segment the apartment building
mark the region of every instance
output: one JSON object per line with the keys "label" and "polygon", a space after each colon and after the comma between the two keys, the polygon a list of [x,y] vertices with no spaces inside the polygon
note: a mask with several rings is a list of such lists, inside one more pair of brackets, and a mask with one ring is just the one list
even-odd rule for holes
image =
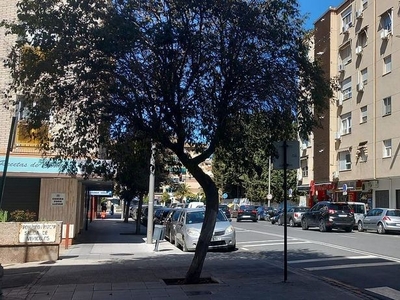
{"label": "apartment building", "polygon": [[312,170],[313,179],[310,185],[311,195],[314,201],[328,199],[366,202],[372,207],[381,207],[400,208],[400,161],[399,157],[400,143],[400,39],[400,2],[393,0],[347,0],[335,8],[330,7],[314,24],[315,36],[314,57],[322,62],[326,75],[337,83],[337,89],[328,109],[320,117],[323,127],[314,130],[311,155],[314,166]]}
{"label": "apartment building", "polygon": [[[87,224],[87,217],[96,218],[97,208],[100,204],[99,197],[112,195],[112,183],[99,180],[84,180],[78,176],[72,177],[66,174],[60,174],[57,167],[48,168],[43,165],[41,155],[38,149],[38,142],[33,132],[28,131],[24,121],[25,113],[21,106],[8,109],[4,107],[5,99],[0,97],[0,179],[2,179],[6,170],[6,177],[1,205],[1,209],[11,212],[15,210],[27,210],[35,212],[38,220],[54,220],[63,221],[64,225],[69,224],[69,237],[74,238]],[[0,1],[0,19],[12,20],[16,18],[18,0]],[[4,28],[0,28],[0,61],[4,60],[9,52],[15,40],[15,36],[6,36]],[[8,69],[4,68],[3,64],[0,64],[0,90],[4,91],[11,79]],[[7,169],[5,165],[9,141],[12,141],[8,158]],[[12,129],[12,119],[16,117],[16,126]]]}

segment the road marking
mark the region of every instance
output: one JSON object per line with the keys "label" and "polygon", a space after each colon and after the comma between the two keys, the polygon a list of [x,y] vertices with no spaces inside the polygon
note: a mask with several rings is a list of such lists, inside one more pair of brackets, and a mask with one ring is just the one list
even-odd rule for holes
{"label": "road marking", "polygon": [[[272,246],[281,245],[283,244],[283,240],[282,242],[276,243],[270,243],[258,244],[250,245],[246,245],[247,248],[255,247],[268,246]],[[292,245],[297,244],[305,244],[310,242],[304,241],[298,241],[296,242],[289,242],[288,244]],[[242,249],[244,249],[243,247]]]}
{"label": "road marking", "polygon": [[314,259],[310,259],[298,260],[288,261],[289,264],[310,263],[312,262],[329,261],[339,260],[348,259],[352,260],[363,259],[369,259],[376,258],[376,256],[370,255],[368,256],[358,256],[340,257],[331,257]]}
{"label": "road marking", "polygon": [[400,291],[393,289],[389,287],[378,287],[376,288],[366,288],[365,290],[372,292],[376,294],[381,295],[394,300],[400,299]]}
{"label": "road marking", "polygon": [[[328,243],[311,240],[309,240],[297,238],[297,240],[301,240],[306,241],[309,243],[320,245],[331,248],[342,250],[353,253],[369,256],[371,255],[377,257],[375,258],[379,258],[395,262],[400,263],[400,258],[397,258],[378,254],[370,252],[355,249]],[[263,232],[262,231],[243,229],[245,228],[239,228],[245,231],[257,233],[279,237],[282,237],[282,234],[275,234]],[[287,238],[291,238],[293,237],[289,237]]]}
{"label": "road marking", "polygon": [[356,268],[369,267],[380,266],[397,265],[400,263],[396,262],[382,262],[380,263],[372,263],[354,264],[336,265],[330,266],[316,267],[304,268],[305,270],[312,271],[328,270],[337,269]]}

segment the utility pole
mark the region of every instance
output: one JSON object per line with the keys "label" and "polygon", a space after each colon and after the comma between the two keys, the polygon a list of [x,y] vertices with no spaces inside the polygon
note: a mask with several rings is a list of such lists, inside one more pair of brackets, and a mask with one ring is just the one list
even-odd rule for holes
{"label": "utility pole", "polygon": [[152,143],[151,148],[150,167],[149,188],[149,199],[148,206],[147,227],[147,239],[146,243],[148,244],[152,244],[153,238],[153,226],[154,198],[155,176],[155,157],[156,147],[154,143]]}

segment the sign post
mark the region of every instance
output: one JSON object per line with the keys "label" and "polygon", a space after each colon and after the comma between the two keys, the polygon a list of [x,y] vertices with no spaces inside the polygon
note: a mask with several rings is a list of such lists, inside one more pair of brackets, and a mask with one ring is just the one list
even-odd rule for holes
{"label": "sign post", "polygon": [[287,188],[287,169],[296,169],[300,168],[300,152],[299,141],[288,141],[284,140],[286,141],[274,143],[274,146],[278,153],[274,160],[273,165],[274,169],[283,169],[284,173],[284,182],[283,186],[284,192],[284,230],[284,281],[287,282],[287,205],[288,191],[291,196],[291,191],[289,192]]}

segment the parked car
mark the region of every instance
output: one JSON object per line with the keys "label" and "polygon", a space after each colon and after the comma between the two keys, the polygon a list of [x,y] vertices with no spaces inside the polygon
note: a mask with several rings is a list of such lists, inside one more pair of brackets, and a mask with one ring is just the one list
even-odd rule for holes
{"label": "parked car", "polygon": [[[181,247],[184,252],[195,250],[203,223],[205,212],[205,208],[184,208],[180,214],[175,228],[176,232],[175,237],[175,246]],[[210,244],[209,249],[222,248],[229,250],[234,250],[236,247],[236,235],[235,230],[231,223],[223,212],[219,209],[217,216],[216,222],[212,238]]]}
{"label": "parked car", "polygon": [[400,209],[379,208],[375,208],[368,211],[363,220],[358,223],[358,230],[361,231],[372,230],[376,230],[378,234],[383,234],[390,231],[400,232]]}
{"label": "parked car", "polygon": [[154,224],[164,224],[166,218],[168,214],[172,209],[167,207],[161,207],[163,208],[159,208],[154,211]]}
{"label": "parked car", "polygon": [[302,229],[306,230],[310,227],[319,227],[320,232],[331,231],[333,228],[338,229],[342,229],[347,232],[351,232],[353,228],[355,221],[353,211],[351,207],[345,202],[337,202],[321,201],[316,204],[308,211],[303,213],[301,221]]}
{"label": "parked car", "polygon": [[219,206],[219,210],[220,209],[224,212],[228,219],[232,218],[231,217],[231,213],[229,209],[228,205],[224,204],[220,204]]}
{"label": "parked car", "polygon": [[[287,223],[288,225],[292,227],[299,226],[301,225],[301,220],[303,213],[309,210],[309,208],[308,207],[298,206],[293,206],[288,209],[286,217]],[[279,225],[283,225],[284,223],[284,215],[282,212],[279,217],[278,224]]]}
{"label": "parked car", "polygon": [[361,223],[367,212],[367,208],[366,203],[360,202],[346,202],[350,205],[354,212],[355,224],[354,228],[355,227],[357,228],[360,221]]}
{"label": "parked car", "polygon": [[254,205],[241,205],[238,210],[237,215],[237,222],[239,222],[243,220],[250,220],[254,222],[257,222],[257,211]]}
{"label": "parked car", "polygon": [[172,208],[169,212],[166,218],[164,223],[165,225],[165,238],[170,241],[169,242],[174,244],[175,240],[175,228],[180,214],[182,210],[182,208],[178,207],[176,208]]}
{"label": "parked car", "polygon": [[[148,205],[144,206],[142,208],[141,218],[140,221],[142,225],[147,226],[148,214]],[[162,208],[164,206],[158,205],[154,205],[153,208],[153,219],[154,217],[154,213],[158,208]]]}

